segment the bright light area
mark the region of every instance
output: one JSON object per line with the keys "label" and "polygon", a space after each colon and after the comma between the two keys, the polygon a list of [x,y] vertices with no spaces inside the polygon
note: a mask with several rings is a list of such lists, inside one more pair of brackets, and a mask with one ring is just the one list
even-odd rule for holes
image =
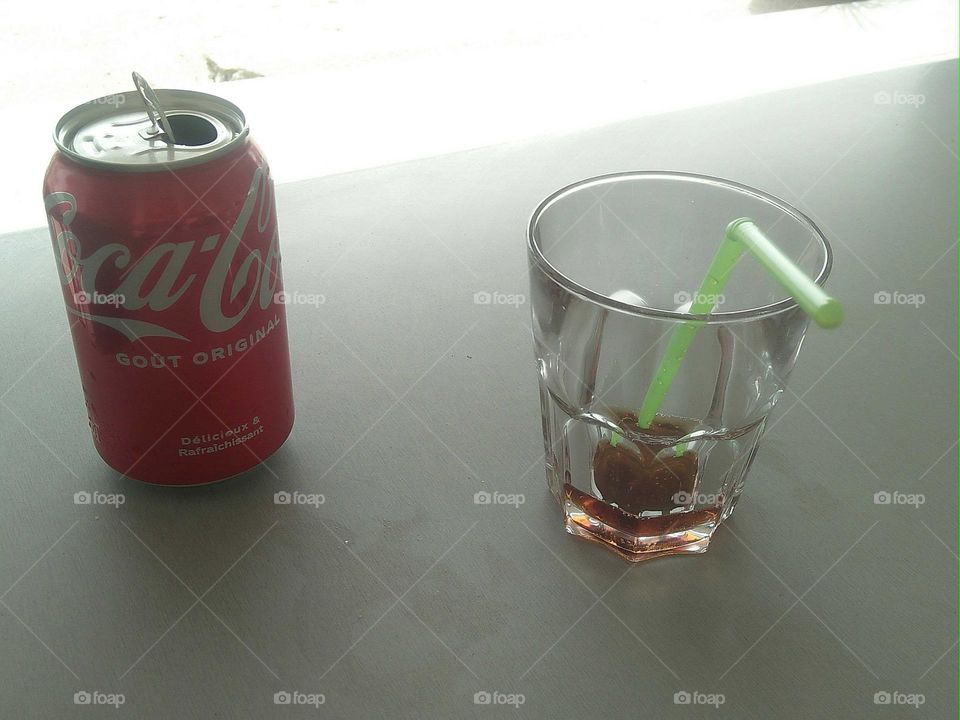
{"label": "bright light area", "polygon": [[53,146],[50,132],[63,111],[94,97],[132,89],[129,72],[138,69],[154,86],[200,89],[231,99],[246,111],[254,135],[267,152],[277,182],[321,176],[513,140],[574,131],[626,119],[903,66],[957,57],[957,4],[951,0],[873,0],[758,14],[756,10],[796,6],[795,0],[693,0],[653,3],[490,0],[480,3],[369,0],[241,2],[218,6],[212,21],[210,4],[181,0],[121,10],[116,4],[82,5],[75,2],[22,3],[8,7],[0,58],[7,68],[3,104],[7,167],[0,190],[5,200],[0,233],[45,224],[39,185]]}

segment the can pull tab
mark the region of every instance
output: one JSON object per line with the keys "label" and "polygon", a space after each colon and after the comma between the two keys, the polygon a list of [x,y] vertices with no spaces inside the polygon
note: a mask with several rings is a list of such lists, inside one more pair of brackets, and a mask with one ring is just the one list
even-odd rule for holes
{"label": "can pull tab", "polygon": [[146,108],[148,116],[151,122],[151,127],[140,131],[140,136],[147,140],[159,139],[173,145],[176,141],[172,127],[163,109],[155,92],[143,77],[138,72],[132,72],[132,78],[136,88]]}

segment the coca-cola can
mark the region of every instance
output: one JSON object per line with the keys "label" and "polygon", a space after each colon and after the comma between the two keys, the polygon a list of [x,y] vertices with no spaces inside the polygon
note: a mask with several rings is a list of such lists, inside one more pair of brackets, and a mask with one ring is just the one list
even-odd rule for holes
{"label": "coca-cola can", "polygon": [[294,416],[273,182],[264,156],[250,138],[245,116],[234,104],[209,94],[180,90],[153,90],[135,74],[138,90],[97,99],[68,111],[57,124],[54,136],[57,148],[44,177],[44,199],[94,445],[105,462],[124,476],[163,485],[193,485],[219,481],[259,465],[282,445],[292,428]]}

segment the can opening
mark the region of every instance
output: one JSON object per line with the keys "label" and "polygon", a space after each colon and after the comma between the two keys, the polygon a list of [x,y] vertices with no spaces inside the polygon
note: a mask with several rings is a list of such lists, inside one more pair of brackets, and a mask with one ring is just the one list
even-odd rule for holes
{"label": "can opening", "polygon": [[[177,145],[186,146],[199,146],[208,144],[217,140],[218,134],[216,126],[203,116],[186,113],[168,113],[167,118]],[[168,136],[164,133],[159,136],[169,143]]]}

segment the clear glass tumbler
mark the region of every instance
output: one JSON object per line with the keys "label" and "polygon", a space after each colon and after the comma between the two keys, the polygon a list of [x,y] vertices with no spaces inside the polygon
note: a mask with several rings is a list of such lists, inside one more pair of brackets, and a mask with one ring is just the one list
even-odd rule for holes
{"label": "clear glass tumbler", "polygon": [[[731,220],[749,216],[781,250],[821,286],[828,277],[832,260],[831,248],[817,226],[797,209],[766,193],[723,179],[685,173],[631,172],[586,179],[551,194],[534,212],[527,230],[534,341],[538,366],[548,486],[563,510],[567,532],[604,544],[632,562],[667,554],[704,552],[717,526],[734,511],[769,415],[783,391],[801,346],[809,318],[748,252],[735,267],[709,316],[686,313]],[[639,428],[636,415],[675,328],[691,321],[700,327],[652,424]]]}

